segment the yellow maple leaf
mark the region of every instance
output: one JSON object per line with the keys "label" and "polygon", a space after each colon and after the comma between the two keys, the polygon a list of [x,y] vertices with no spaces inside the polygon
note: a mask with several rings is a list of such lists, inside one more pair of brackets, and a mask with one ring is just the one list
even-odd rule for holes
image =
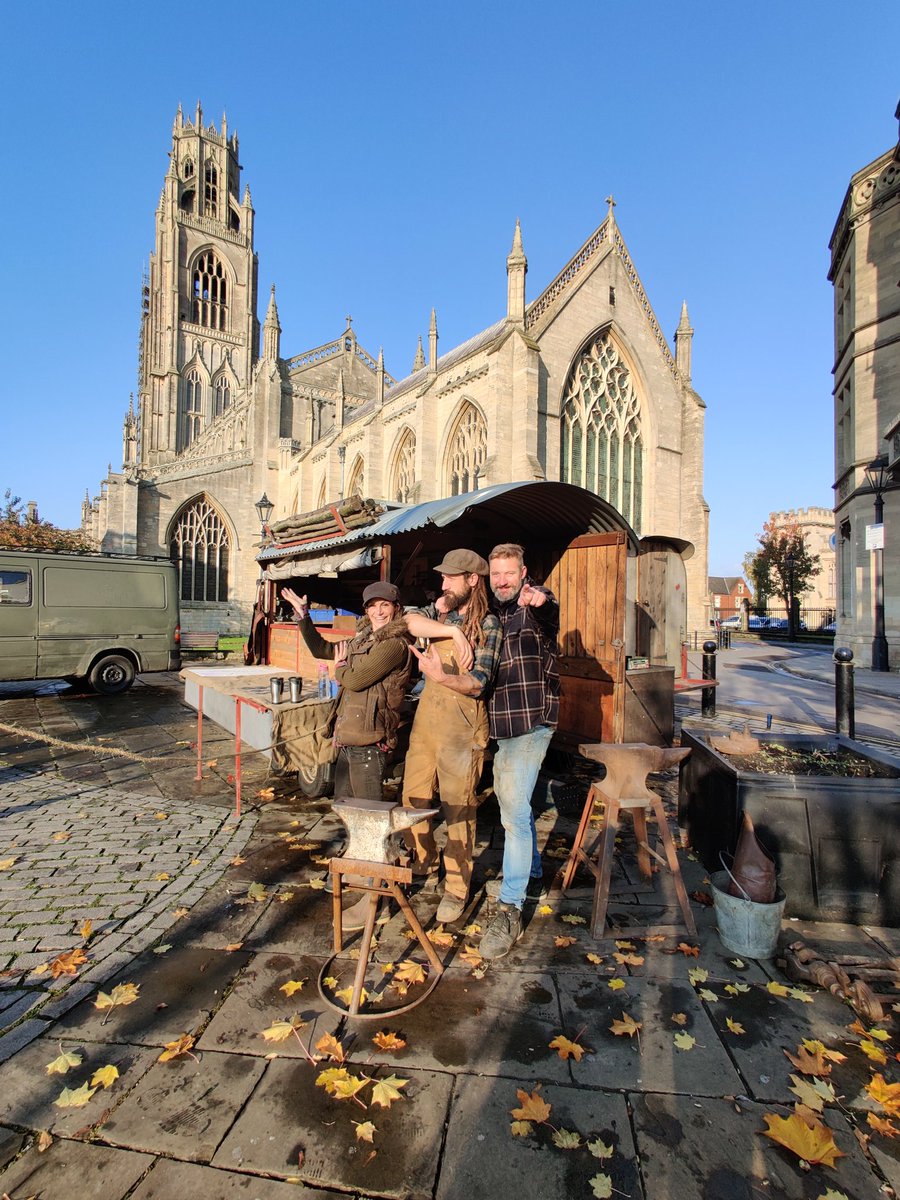
{"label": "yellow maple leaf", "polygon": [[836,1063],[841,1063],[846,1061],[846,1056],[841,1052],[827,1048],[820,1040],[814,1039],[803,1039],[801,1043],[804,1049],[812,1053],[820,1053],[824,1059]]}
{"label": "yellow maple leaf", "polygon": [[470,937],[478,935],[482,932],[482,928],[478,923],[473,922],[463,928],[462,932],[464,936]]}
{"label": "yellow maple leaf", "polygon": [[592,1194],[596,1200],[608,1200],[612,1195],[613,1190],[611,1177],[606,1174],[599,1173],[593,1177],[588,1181],[592,1190]]}
{"label": "yellow maple leaf", "polygon": [[409,984],[416,984],[424,982],[426,977],[426,973],[425,969],[422,965],[411,960],[404,960],[399,965],[394,977],[395,981],[403,982]]}
{"label": "yellow maple leaf", "polygon": [[[336,998],[341,1000],[348,1008],[352,1001],[353,987],[349,986],[335,992]],[[365,988],[363,988],[360,997],[360,1004],[364,1004],[368,998],[368,994]]]}
{"label": "yellow maple leaf", "polygon": [[267,892],[265,887],[262,883],[254,882],[249,885],[247,892],[247,896],[251,901],[262,902],[267,898]]}
{"label": "yellow maple leaf", "polygon": [[784,1118],[772,1113],[764,1113],[763,1118],[767,1125],[764,1134],[780,1145],[797,1155],[800,1159],[811,1164],[823,1163],[833,1169],[837,1158],[844,1156],[835,1143],[832,1132],[820,1122],[809,1124],[796,1114]]}
{"label": "yellow maple leaf", "polygon": [[119,1006],[128,1006],[138,1000],[140,985],[132,983],[123,983],[115,986],[110,993],[99,992],[94,1003],[96,1008],[101,1011]]}
{"label": "yellow maple leaf", "polygon": [[766,990],[771,994],[781,997],[786,997],[789,993],[789,988],[775,981],[769,981],[766,986]]}
{"label": "yellow maple leaf", "polygon": [[813,994],[802,989],[794,987],[790,988],[788,993],[791,998],[806,1003],[813,1003]]}
{"label": "yellow maple leaf", "polygon": [[230,860],[230,865],[235,866],[239,866],[244,864],[246,860],[243,856],[238,855]]}
{"label": "yellow maple leaf", "polygon": [[187,1034],[183,1034],[176,1040],[164,1044],[164,1051],[159,1055],[158,1062],[167,1062],[190,1053],[195,1041],[194,1037]]}
{"label": "yellow maple leaf", "polygon": [[85,1107],[97,1089],[91,1088],[87,1082],[77,1089],[71,1089],[65,1088],[54,1102],[55,1106],[62,1108],[76,1108]]}
{"label": "yellow maple leaf", "polygon": [[73,1069],[81,1065],[83,1060],[81,1055],[74,1052],[61,1052],[60,1055],[46,1066],[45,1070],[48,1075],[57,1074],[65,1074],[69,1069]]}
{"label": "yellow maple leaf", "polygon": [[555,946],[559,948],[564,948],[576,944],[577,938],[573,936],[557,935],[554,939]]}
{"label": "yellow maple leaf", "polygon": [[371,1098],[372,1103],[388,1109],[394,1101],[402,1098],[400,1089],[406,1086],[409,1080],[398,1078],[394,1074],[374,1082]]}
{"label": "yellow maple leaf", "polygon": [[343,1047],[340,1041],[330,1033],[324,1033],[315,1044],[315,1049],[320,1055],[329,1057],[334,1061],[341,1063],[345,1062],[346,1056]]}
{"label": "yellow maple leaf", "polygon": [[692,985],[695,985],[699,983],[705,983],[708,979],[708,971],[705,969],[697,967],[699,968],[692,968],[688,973],[688,978]]}
{"label": "yellow maple leaf", "polygon": [[718,995],[707,988],[701,988],[698,992],[699,997],[705,1001],[710,1002],[714,1002],[718,1001]]}
{"label": "yellow maple leaf", "polygon": [[189,914],[190,909],[186,907],[180,907],[173,910],[173,916],[177,919],[183,918]]}
{"label": "yellow maple leaf", "polygon": [[607,983],[607,985],[610,990],[616,991],[624,989],[627,986],[624,979],[617,977],[610,979]]}
{"label": "yellow maple leaf", "polygon": [[0,870],[9,870],[18,860],[17,856],[12,856],[0,860]]}
{"label": "yellow maple leaf", "polygon": [[[592,952],[586,953],[586,960],[596,965],[603,964],[604,958]],[[573,942],[575,939],[572,939]]]}
{"label": "yellow maple leaf", "polygon": [[289,998],[304,987],[306,981],[305,979],[300,981],[294,980],[289,980],[278,989]]}
{"label": "yellow maple leaf", "polygon": [[642,1027],[642,1022],[637,1022],[628,1014],[623,1011],[621,1019],[614,1019],[609,1028],[613,1035],[634,1037]]}
{"label": "yellow maple leaf", "polygon": [[746,1032],[743,1026],[738,1022],[727,1016],[726,1021],[727,1028],[733,1033],[740,1036]]}
{"label": "yellow maple leaf", "polygon": [[327,1068],[319,1073],[316,1080],[316,1086],[324,1087],[327,1094],[333,1094],[334,1086],[339,1080],[344,1080],[350,1077],[346,1068],[342,1067],[333,1067]]}
{"label": "yellow maple leaf", "polygon": [[347,1077],[338,1079],[334,1081],[331,1093],[339,1100],[352,1099],[368,1084],[369,1080],[364,1077],[361,1078],[347,1075]]}
{"label": "yellow maple leaf", "polygon": [[378,1131],[372,1122],[367,1121],[365,1122],[353,1122],[356,1128],[355,1136],[357,1140],[373,1143],[374,1134]]}
{"label": "yellow maple leaf", "polygon": [[875,1131],[885,1137],[892,1138],[900,1136],[900,1129],[896,1126],[888,1119],[884,1119],[871,1112],[867,1113],[867,1122]]}
{"label": "yellow maple leaf", "polygon": [[687,1017],[685,1013],[680,1012],[676,1013],[673,1013],[670,1020],[677,1025],[682,1026],[686,1025],[687,1021]]}
{"label": "yellow maple leaf", "polygon": [[484,962],[483,958],[477,947],[465,945],[463,950],[459,956],[460,960],[470,966],[477,968],[482,966]]}
{"label": "yellow maple leaf", "polygon": [[643,956],[628,952],[615,952],[613,956],[615,961],[621,965],[638,966],[642,965],[646,959]]}
{"label": "yellow maple leaf", "polygon": [[540,915],[552,915],[553,909],[549,904],[543,904],[538,907],[537,912]]}
{"label": "yellow maple leaf", "polygon": [[572,1150],[581,1147],[581,1137],[577,1132],[564,1129],[554,1130],[552,1137],[553,1144],[559,1148],[565,1150]]}
{"label": "yellow maple leaf", "polygon": [[332,976],[327,976],[323,978],[323,982],[326,986],[332,990],[336,988],[339,981],[336,977]]}
{"label": "yellow maple leaf", "polygon": [[305,1026],[306,1022],[295,1016],[290,1020],[282,1020],[276,1021],[269,1027],[259,1034],[267,1041],[278,1042],[284,1041],[292,1035],[295,1030]]}
{"label": "yellow maple leaf", "polygon": [[453,945],[455,940],[453,935],[440,926],[428,934],[429,939],[434,946],[448,947]]}
{"label": "yellow maple leaf", "polygon": [[511,1110],[511,1115],[518,1120],[531,1121],[542,1123],[548,1120],[552,1107],[549,1103],[545,1102],[540,1095],[540,1085],[537,1085],[530,1094],[519,1088],[516,1093],[521,1105]]}
{"label": "yellow maple leaf", "polygon": [[158,872],[154,877],[154,881],[166,881],[170,879],[169,873],[165,872]]}
{"label": "yellow maple leaf", "polygon": [[614,1152],[613,1147],[603,1142],[598,1138],[591,1142],[587,1143],[587,1148],[593,1156],[601,1160],[601,1161],[612,1156]]}
{"label": "yellow maple leaf", "polygon": [[522,1120],[511,1121],[510,1129],[513,1136],[523,1137],[529,1135],[532,1131],[533,1127],[531,1122]]}
{"label": "yellow maple leaf", "polygon": [[573,925],[579,925],[586,924],[586,918],[576,914],[569,913],[561,916],[561,920],[566,923]]}
{"label": "yellow maple leaf", "polygon": [[580,1062],[584,1051],[584,1047],[562,1035],[558,1035],[549,1044],[549,1048],[556,1050],[560,1058],[564,1060],[570,1057],[574,1058],[576,1062]]}
{"label": "yellow maple leaf", "polygon": [[900,1116],[900,1083],[887,1083],[882,1074],[877,1073],[864,1088],[870,1097],[880,1103],[891,1116]]}
{"label": "yellow maple leaf", "polygon": [[392,1032],[382,1031],[375,1034],[371,1039],[374,1045],[379,1049],[384,1051],[404,1049],[407,1045],[406,1041]]}
{"label": "yellow maple leaf", "polygon": [[227,944],[224,948],[225,951],[231,953],[235,952],[241,949],[243,945],[243,942],[236,942]]}
{"label": "yellow maple leaf", "polygon": [[86,941],[91,937],[93,930],[93,923],[91,919],[86,919],[82,924],[80,928],[80,936]]}
{"label": "yellow maple leaf", "polygon": [[58,956],[48,965],[53,978],[58,978],[63,975],[75,975],[79,966],[83,965],[88,959],[82,947],[77,947]]}
{"label": "yellow maple leaf", "polygon": [[114,1065],[108,1064],[94,1071],[90,1082],[93,1089],[101,1086],[105,1089],[109,1088],[118,1079],[120,1074],[118,1068]]}
{"label": "yellow maple leaf", "polygon": [[71,832],[59,831],[52,835],[51,840],[58,843],[68,841],[71,836]]}
{"label": "yellow maple leaf", "polygon": [[887,1057],[884,1051],[873,1040],[866,1038],[862,1038],[859,1044],[860,1048],[869,1059],[883,1065],[887,1063]]}
{"label": "yellow maple leaf", "polygon": [[275,792],[274,787],[265,787],[256,792],[256,798],[264,800],[269,800],[274,798]]}
{"label": "yellow maple leaf", "polygon": [[692,1049],[696,1043],[696,1039],[691,1035],[685,1032],[681,1032],[674,1035],[674,1044],[680,1049],[686,1051]]}
{"label": "yellow maple leaf", "polygon": [[[154,815],[155,819],[162,821],[168,819],[169,814],[163,811],[157,811]],[[216,765],[215,761],[207,764],[208,767],[213,767]]]}
{"label": "yellow maple leaf", "polygon": [[619,939],[620,940],[615,940],[615,947],[619,950],[633,950],[636,948],[634,943],[632,941]]}

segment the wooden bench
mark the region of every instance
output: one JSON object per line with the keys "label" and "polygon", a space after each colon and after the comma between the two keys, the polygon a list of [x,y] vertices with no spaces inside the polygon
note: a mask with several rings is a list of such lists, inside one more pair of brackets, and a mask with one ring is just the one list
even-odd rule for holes
{"label": "wooden bench", "polygon": [[181,652],[193,655],[212,654],[217,657],[225,655],[219,646],[219,636],[217,632],[199,632],[182,631],[180,640]]}

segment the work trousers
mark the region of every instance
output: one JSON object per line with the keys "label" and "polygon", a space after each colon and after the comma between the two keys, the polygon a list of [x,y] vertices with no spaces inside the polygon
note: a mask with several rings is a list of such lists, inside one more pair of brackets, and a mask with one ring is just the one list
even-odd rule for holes
{"label": "work trousers", "polygon": [[[487,706],[481,701],[457,693],[428,679],[418,705],[406,758],[402,801],[405,806],[422,809],[435,807],[435,789],[439,792],[440,809],[448,832],[444,850],[445,894],[463,900],[467,899],[472,871],[476,817],[475,793],[480,776],[488,740]],[[415,856],[415,870],[424,872],[437,862],[437,849],[432,820],[411,827],[408,843]],[[442,658],[449,655],[450,647],[443,641],[435,643]]]}

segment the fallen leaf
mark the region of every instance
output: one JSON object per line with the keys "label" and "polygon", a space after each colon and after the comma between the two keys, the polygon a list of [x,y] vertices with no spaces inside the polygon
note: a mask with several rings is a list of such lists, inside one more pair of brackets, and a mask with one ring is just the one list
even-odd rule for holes
{"label": "fallen leaf", "polygon": [[578,939],[576,937],[567,935],[557,935],[554,939],[555,946],[559,948],[564,948],[576,944]]}
{"label": "fallen leaf", "polygon": [[887,1057],[884,1051],[875,1042],[870,1039],[864,1038],[859,1043],[860,1048],[869,1059],[883,1065],[887,1063]]}
{"label": "fallen leaf", "polygon": [[349,1074],[346,1068],[342,1067],[332,1067],[321,1071],[317,1077],[316,1082],[316,1087],[323,1086],[328,1094],[333,1094],[336,1083],[341,1080],[345,1080],[349,1078]]}
{"label": "fallen leaf", "polygon": [[[168,819],[169,814],[163,811],[157,811],[154,815],[155,819],[162,821]],[[215,766],[214,762],[206,765],[211,766]]]}
{"label": "fallen leaf", "polygon": [[37,1144],[37,1148],[40,1153],[45,1152],[53,1143],[54,1138],[46,1131],[41,1131],[38,1137]]}
{"label": "fallen leaf", "polygon": [[810,1125],[795,1114],[786,1118],[770,1113],[764,1113],[763,1118],[768,1127],[764,1134],[808,1163],[813,1164],[822,1163],[833,1168],[836,1159],[845,1156],[835,1144],[832,1132],[820,1122]]}
{"label": "fallen leaf", "polygon": [[802,1074],[823,1077],[829,1076],[833,1068],[819,1051],[811,1052],[802,1045],[799,1046],[795,1055],[785,1049],[783,1052],[788,1059]]}
{"label": "fallen leaf", "polygon": [[690,893],[690,898],[696,902],[706,907],[713,907],[713,900],[711,894],[708,892],[699,890]]}
{"label": "fallen leaf", "polygon": [[58,978],[63,975],[76,975],[78,967],[84,964],[88,959],[82,947],[78,947],[72,950],[62,953],[48,965],[53,978]]}
{"label": "fallen leaf", "polygon": [[536,910],[538,915],[552,915],[553,909],[550,905],[546,904],[542,904]]}
{"label": "fallen leaf", "polygon": [[746,965],[742,959],[738,958],[734,958],[728,961],[730,966],[738,970],[743,970]]}
{"label": "fallen leaf", "polygon": [[582,1144],[580,1135],[576,1132],[563,1129],[555,1130],[552,1137],[553,1144],[561,1149],[570,1150],[579,1148]]}
{"label": "fallen leaf", "polygon": [[331,1093],[339,1100],[352,1099],[363,1089],[367,1086],[369,1079],[357,1077],[347,1075],[347,1077],[335,1080],[333,1086]]}
{"label": "fallen leaf", "polygon": [[240,950],[243,946],[243,942],[235,942],[227,944],[224,948],[224,952],[235,952]]}
{"label": "fallen leaf", "polygon": [[614,1151],[612,1146],[606,1144],[599,1139],[587,1143],[587,1148],[593,1156],[601,1160],[611,1157]]}
{"label": "fallen leaf", "polygon": [[294,892],[281,892],[276,895],[276,900],[282,903],[290,902],[294,897]]}
{"label": "fallen leaf", "polygon": [[86,919],[80,927],[80,936],[86,941],[91,937],[93,930],[93,923],[91,919]]}
{"label": "fallen leaf", "polygon": [[[352,1001],[353,989],[352,985],[335,992],[336,998],[341,1000],[349,1008]],[[368,998],[368,993],[364,987],[360,996],[360,1004],[364,1004]]]}
{"label": "fallen leaf", "polygon": [[256,792],[256,799],[266,800],[270,800],[274,798],[275,792],[274,787],[265,787]]}
{"label": "fallen leaf", "polygon": [[817,1198],[817,1200],[849,1200],[849,1198],[844,1192],[840,1192],[830,1188],[825,1192],[820,1194]]}
{"label": "fallen leaf", "polygon": [[563,914],[560,919],[565,923],[573,925],[579,925],[586,924],[586,918],[576,914]]}
{"label": "fallen leaf", "polygon": [[597,1174],[588,1181],[591,1187],[593,1196],[598,1200],[608,1200],[612,1195],[613,1190],[611,1176],[604,1174]]}
{"label": "fallen leaf", "polygon": [[294,980],[289,980],[278,989],[287,996],[285,997],[290,997],[303,988],[306,981],[305,979],[300,981]]}
{"label": "fallen leaf", "polygon": [[699,997],[703,1000],[709,1002],[717,1002],[719,998],[714,992],[707,988],[701,988],[698,992]]}
{"label": "fallen leaf", "polygon": [[332,990],[336,988],[339,981],[336,977],[332,976],[327,976],[323,978],[323,982],[326,986]]}
{"label": "fallen leaf", "polygon": [[688,973],[688,977],[691,984],[695,986],[699,983],[705,983],[708,979],[708,971],[705,969],[697,967],[699,968],[692,968]]}
{"label": "fallen leaf", "polygon": [[364,1122],[352,1122],[356,1127],[356,1139],[372,1143],[374,1135],[377,1131],[373,1123],[369,1121]]}
{"label": "fallen leaf", "polygon": [[52,835],[51,841],[59,843],[64,842],[70,839],[72,833],[63,831],[58,831]]}
{"label": "fallen leaf", "polygon": [[18,856],[12,856],[1,860],[0,861],[0,870],[9,870],[18,860]]}
{"label": "fallen leaf", "polygon": [[299,1029],[305,1026],[306,1022],[295,1016],[290,1020],[280,1020],[275,1022],[269,1027],[262,1031],[260,1035],[267,1041],[280,1042],[285,1040],[293,1034],[295,1029]]}
{"label": "fallen leaf", "polygon": [[164,1044],[164,1050],[159,1056],[157,1061],[162,1062],[167,1062],[190,1053],[194,1045],[195,1039],[192,1035],[183,1034],[176,1040]]}
{"label": "fallen leaf", "polygon": [[382,1031],[374,1035],[371,1040],[378,1049],[385,1051],[399,1050],[405,1048],[407,1044],[405,1040],[399,1037],[392,1032]]}
{"label": "fallen leaf", "polygon": [[119,1006],[128,1006],[138,1000],[140,985],[132,983],[123,983],[115,986],[110,993],[99,992],[94,1003],[96,1008],[101,1011]]}
{"label": "fallen leaf", "polygon": [[521,1089],[517,1089],[517,1097],[520,1102],[520,1106],[511,1110],[511,1114],[514,1118],[525,1121],[532,1121],[543,1124],[549,1118],[552,1107],[549,1103],[545,1102],[540,1095],[540,1085],[536,1085],[532,1093],[528,1093]]}
{"label": "fallen leaf", "polygon": [[616,962],[621,965],[636,966],[642,965],[645,961],[644,956],[639,955],[632,953],[615,952],[613,956]]}
{"label": "fallen leaf", "polygon": [[411,960],[404,960],[399,965],[397,972],[395,973],[394,980],[409,984],[416,984],[424,982],[426,978],[426,973],[425,969],[422,965]]}
{"label": "fallen leaf", "polygon": [[562,1035],[558,1035],[549,1044],[549,1048],[556,1050],[560,1058],[564,1060],[570,1057],[574,1058],[576,1062],[580,1062],[584,1051],[584,1047]]}
{"label": "fallen leaf", "polygon": [[736,995],[749,992],[750,986],[747,984],[739,982],[740,983],[730,983],[725,986],[724,990],[731,995]]}
{"label": "fallen leaf", "polygon": [[686,957],[699,957],[699,945],[692,945],[682,941],[677,945],[676,950],[681,952]]}
{"label": "fallen leaf", "polygon": [[864,1088],[870,1097],[880,1103],[891,1116],[900,1116],[900,1083],[887,1083],[882,1074],[877,1073]]}
{"label": "fallen leaf", "polygon": [[120,1074],[118,1068],[114,1065],[108,1064],[95,1070],[90,1082],[92,1087],[96,1088],[100,1086],[107,1090],[118,1079]]}
{"label": "fallen leaf", "polygon": [[624,979],[617,977],[610,979],[607,983],[607,985],[610,990],[616,991],[624,989],[627,986]]}
{"label": "fallen leaf", "polygon": [[46,1066],[45,1070],[47,1075],[58,1074],[65,1074],[68,1070],[79,1067],[83,1060],[81,1055],[74,1052],[61,1052],[60,1055]]}
{"label": "fallen leaf", "polygon": [[429,939],[435,946],[448,947],[453,945],[455,941],[454,936],[442,927],[437,928],[428,934]]}
{"label": "fallen leaf", "polygon": [[789,996],[793,999],[806,1003],[813,1003],[813,994],[795,987],[791,987],[788,992]]}
{"label": "fallen leaf", "polygon": [[727,1028],[733,1033],[740,1036],[746,1032],[743,1026],[738,1022],[727,1016],[726,1021]]}
{"label": "fallen leaf", "polygon": [[394,1101],[403,1098],[400,1091],[410,1080],[398,1078],[393,1074],[375,1082],[372,1090],[371,1099],[372,1103],[388,1109]]}
{"label": "fallen leaf", "polygon": [[252,900],[258,902],[263,902],[267,897],[267,892],[265,887],[262,883],[254,882],[249,885],[247,892],[247,897]]}
{"label": "fallen leaf", "polygon": [[210,760],[205,763],[206,769],[213,769],[217,767],[219,761],[215,760]]}
{"label": "fallen leaf", "polygon": [[482,932],[482,927],[478,924],[473,922],[463,928],[462,933],[466,936],[476,936]]}
{"label": "fallen leaf", "polygon": [[619,940],[615,940],[615,947],[619,950],[633,950],[636,948],[634,943],[629,940],[617,939]]}
{"label": "fallen leaf", "polygon": [[85,1107],[97,1089],[91,1088],[86,1081],[82,1086],[75,1090],[65,1088],[54,1102],[55,1106],[62,1108],[76,1108]]}
{"label": "fallen leaf", "polygon": [[173,911],[173,916],[177,919],[183,918],[189,914],[190,909],[186,907],[179,907]]}
{"label": "fallen leaf", "polygon": [[870,1111],[867,1115],[867,1122],[875,1131],[885,1137],[892,1138],[900,1136],[900,1129],[889,1120],[882,1119]]}
{"label": "fallen leaf", "polygon": [[614,1034],[618,1036],[625,1035],[631,1037],[638,1033],[643,1026],[642,1022],[637,1022],[628,1014],[623,1011],[621,1019],[614,1019],[609,1029]]}
{"label": "fallen leaf", "polygon": [[314,1047],[318,1054],[331,1058],[334,1062],[343,1063],[347,1059],[342,1045],[340,1041],[330,1033],[326,1033],[319,1038]]}
{"label": "fallen leaf", "polygon": [[169,873],[165,872],[158,872],[154,877],[154,881],[166,881],[170,879]]}
{"label": "fallen leaf", "polygon": [[696,1039],[691,1035],[685,1032],[681,1032],[674,1035],[674,1044],[680,1049],[686,1051],[692,1049],[696,1043]]}
{"label": "fallen leaf", "polygon": [[475,946],[466,945],[459,956],[460,960],[471,966],[478,968],[483,965],[484,961],[480,951]]}
{"label": "fallen leaf", "polygon": [[687,1021],[687,1015],[681,1012],[672,1014],[670,1019],[674,1023],[680,1026],[686,1025]]}
{"label": "fallen leaf", "polygon": [[766,986],[766,990],[771,994],[781,997],[786,997],[789,993],[789,988],[775,981],[769,981]]}
{"label": "fallen leaf", "polygon": [[511,1122],[510,1128],[512,1135],[521,1137],[529,1135],[532,1131],[533,1125],[528,1121],[519,1120]]}
{"label": "fallen leaf", "polygon": [[154,948],[153,952],[156,954],[161,955],[166,953],[172,948],[172,944],[162,944],[159,946]]}
{"label": "fallen leaf", "polygon": [[[586,960],[596,965],[603,964],[604,958],[592,952],[586,953]],[[575,939],[571,939],[571,941],[575,941]],[[556,940],[559,942],[560,938]]]}
{"label": "fallen leaf", "polygon": [[238,866],[242,865],[247,861],[243,856],[238,855],[230,860],[230,865],[234,866]]}

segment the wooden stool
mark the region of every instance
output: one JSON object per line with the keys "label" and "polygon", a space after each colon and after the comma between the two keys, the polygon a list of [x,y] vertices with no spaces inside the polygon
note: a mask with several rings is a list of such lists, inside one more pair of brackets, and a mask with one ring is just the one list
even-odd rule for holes
{"label": "wooden stool", "polygon": [[[685,933],[695,937],[697,932],[683,880],[675,846],[660,796],[648,792],[648,796],[631,798],[609,796],[595,781],[590,788],[574,843],[564,870],[562,889],[564,894],[570,886],[579,862],[583,862],[596,877],[590,929],[592,937],[597,941],[609,936],[605,932],[616,834],[619,828],[620,813],[631,815],[637,844],[639,872],[646,886],[642,888],[624,887],[617,890],[630,892],[652,890],[651,857],[671,871],[684,925],[646,927],[632,924],[616,932],[615,937],[652,933]],[[590,848],[584,849],[594,805],[599,802],[605,805],[605,821],[599,837]],[[662,857],[649,846],[646,821],[648,808],[654,814],[666,857]]]}

